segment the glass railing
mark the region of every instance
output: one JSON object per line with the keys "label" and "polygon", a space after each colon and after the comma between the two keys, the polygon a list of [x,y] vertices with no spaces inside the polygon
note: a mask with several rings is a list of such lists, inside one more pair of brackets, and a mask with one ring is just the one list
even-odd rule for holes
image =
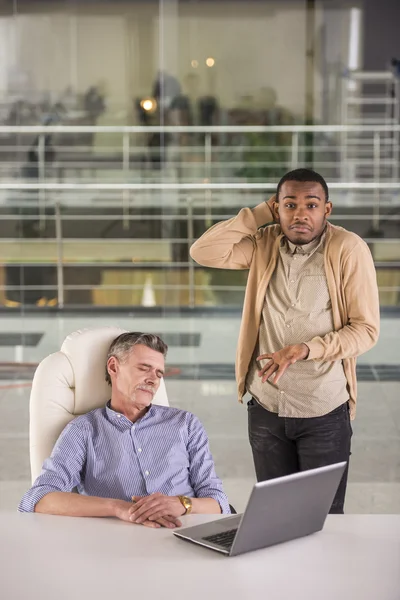
{"label": "glass railing", "polygon": [[[399,129],[379,127],[298,127],[152,127],[62,127],[0,128],[0,157],[8,153],[0,174],[0,249],[2,256],[0,303],[8,307],[29,306],[87,307],[96,306],[239,306],[242,302],[247,273],[206,269],[195,264],[189,257],[189,249],[194,240],[214,223],[232,216],[243,206],[254,206],[275,191],[277,181],[286,170],[309,165],[327,177],[334,209],[331,221],[361,235],[370,246],[376,265],[382,305],[400,306],[400,185],[397,178],[398,156],[394,136]],[[349,131],[356,132],[364,142],[362,151],[342,147]],[[253,134],[262,137],[259,145],[249,142]],[[92,146],[87,143],[86,133],[92,133]],[[149,138],[155,135],[158,143],[149,144]]]}

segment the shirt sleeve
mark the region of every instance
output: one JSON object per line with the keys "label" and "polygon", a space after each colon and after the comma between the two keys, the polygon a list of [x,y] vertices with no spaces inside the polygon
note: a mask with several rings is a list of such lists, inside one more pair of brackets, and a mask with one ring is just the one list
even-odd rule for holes
{"label": "shirt sleeve", "polygon": [[263,202],[252,209],[248,208],[241,209],[237,216],[214,225],[203,234],[190,248],[190,255],[197,263],[203,266],[224,269],[249,269],[251,264],[256,246],[256,236],[258,228],[268,223],[273,223],[274,217],[267,202]]}
{"label": "shirt sleeve", "polygon": [[375,345],[379,337],[380,317],[379,295],[375,268],[372,256],[367,244],[360,239],[345,261],[343,269],[343,291],[347,314],[347,321],[340,330],[329,333],[322,337],[318,336],[304,343],[309,347],[309,354],[306,360],[325,361],[335,361],[358,356],[366,352]]}
{"label": "shirt sleeve", "polygon": [[81,475],[86,459],[86,450],[87,446],[85,430],[72,422],[65,427],[55,445],[51,456],[45,460],[40,474],[35,481],[32,487],[25,494],[21,500],[18,509],[21,512],[34,512],[36,504],[47,494],[53,492],[70,492],[81,482]]}
{"label": "shirt sleeve", "polygon": [[190,482],[196,497],[201,498],[214,498],[219,504],[223,514],[231,514],[228,498],[223,490],[222,482],[216,475],[213,458],[210,451],[208,438],[203,426],[195,415],[190,414],[190,418],[188,426],[188,450],[190,466]]}

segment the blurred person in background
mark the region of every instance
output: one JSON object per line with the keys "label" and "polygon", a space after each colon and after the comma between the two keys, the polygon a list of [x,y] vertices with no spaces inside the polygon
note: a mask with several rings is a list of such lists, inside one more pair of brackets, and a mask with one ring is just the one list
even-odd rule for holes
{"label": "blurred person in background", "polygon": [[88,124],[95,126],[99,117],[104,113],[106,109],[106,105],[104,95],[100,91],[98,86],[91,86],[87,91],[84,96],[84,108],[89,118]]}

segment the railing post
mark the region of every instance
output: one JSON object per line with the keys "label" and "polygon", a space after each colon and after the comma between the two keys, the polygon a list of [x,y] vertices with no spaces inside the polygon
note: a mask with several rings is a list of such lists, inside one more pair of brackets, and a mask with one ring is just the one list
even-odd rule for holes
{"label": "railing post", "polygon": [[380,137],[380,133],[375,131],[374,135],[373,156],[374,154],[373,165],[374,181],[377,185],[374,190],[373,218],[373,227],[374,231],[378,231],[380,223],[380,190],[379,185],[381,173],[381,160]]}
{"label": "railing post", "polygon": [[[125,183],[129,177],[130,163],[130,138],[129,133],[125,132],[123,135],[123,174]],[[129,189],[123,189],[123,229],[128,230],[129,228],[130,200],[130,193]]]}
{"label": "railing post", "polygon": [[189,295],[189,307],[194,309],[195,303],[195,270],[194,263],[190,255],[190,248],[193,243],[194,239],[193,209],[193,199],[189,196],[187,199],[187,220],[188,254],[188,273]]}
{"label": "railing post", "polygon": [[[38,139],[38,180],[42,185],[45,181],[45,139],[44,134],[40,133]],[[40,231],[44,231],[45,227],[46,217],[46,195],[45,190],[40,187],[38,193],[38,203],[39,223],[39,227]]]}
{"label": "railing post", "polygon": [[[204,150],[205,154],[204,158],[205,162],[205,175],[204,179],[205,183],[211,183],[212,171],[212,138],[211,133],[207,132],[205,135],[205,146]],[[212,192],[208,187],[205,191],[205,223],[207,228],[211,227],[212,223]]]}
{"label": "railing post", "polygon": [[[400,159],[399,152],[399,142],[400,132],[398,126],[393,133],[393,151],[394,167],[392,172],[393,174],[393,181],[398,181],[399,173],[399,163]],[[395,100],[393,111],[394,122],[398,124],[400,120],[400,109],[399,102]],[[400,86],[399,79],[396,77],[393,84],[394,86],[393,93],[395,98],[400,98]]]}
{"label": "railing post", "polygon": [[55,226],[56,232],[57,254],[57,292],[58,306],[62,308],[64,307],[64,290],[63,267],[63,248],[62,227],[61,210],[60,203],[61,202],[57,201],[55,207]]}
{"label": "railing post", "polygon": [[299,158],[298,152],[299,154],[299,136],[298,132],[292,132],[292,137],[291,158],[291,170],[295,170],[298,166]]}

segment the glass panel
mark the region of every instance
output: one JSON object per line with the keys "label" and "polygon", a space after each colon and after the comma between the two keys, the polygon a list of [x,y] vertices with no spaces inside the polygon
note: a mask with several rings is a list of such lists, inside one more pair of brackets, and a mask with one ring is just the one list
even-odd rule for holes
{"label": "glass panel", "polygon": [[[307,0],[197,0],[44,2],[16,0],[0,5],[0,107],[0,300],[4,335],[0,367],[7,385],[18,386],[12,400],[16,413],[7,412],[0,435],[0,451],[25,458],[11,474],[15,498],[28,481],[27,432],[29,382],[39,361],[59,349],[65,336],[79,328],[111,325],[185,336],[170,344],[167,375],[171,403],[199,414],[207,428],[218,471],[239,511],[246,500],[239,489],[249,491],[254,479],[243,408],[235,403],[234,361],[247,272],[207,269],[190,260],[189,247],[209,226],[234,216],[244,206],[254,207],[274,193],[279,178],[293,167],[312,167],[327,177],[334,209],[330,221],[360,235],[369,244],[376,266],[382,312],[382,334],[378,345],[359,360],[360,400],[350,478],[350,510],[400,512],[400,506],[388,498],[399,498],[396,471],[398,451],[398,321],[400,302],[399,68],[396,60],[390,65],[389,47],[396,53],[398,41],[392,25],[397,22],[394,10],[382,10],[378,20],[374,2]],[[377,413],[372,398],[386,398]],[[17,434],[8,439],[7,417]],[[8,411],[8,395],[0,400]]]}

